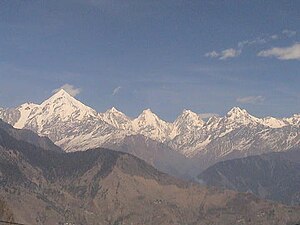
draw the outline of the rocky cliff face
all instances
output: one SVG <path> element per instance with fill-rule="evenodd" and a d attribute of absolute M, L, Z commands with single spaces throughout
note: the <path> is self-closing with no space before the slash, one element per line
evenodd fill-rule
<path fill-rule="evenodd" d="M 0 221 L 14 222 L 14 218 L 12 212 L 12 211 L 8 206 L 6 202 L 1 199 L 0 200 Z"/>

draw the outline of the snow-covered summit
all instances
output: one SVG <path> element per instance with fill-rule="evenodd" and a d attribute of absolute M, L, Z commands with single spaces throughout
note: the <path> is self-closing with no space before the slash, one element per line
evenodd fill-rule
<path fill-rule="evenodd" d="M 56 93 L 46 100 L 40 105 L 40 112 L 38 113 L 41 113 L 45 115 L 55 115 L 59 117 L 63 120 L 66 118 L 71 117 L 75 119 L 81 120 L 82 119 L 91 116 L 96 116 L 97 112 L 91 108 L 85 105 L 73 97 L 67 92 L 65 90 L 61 89 Z"/>
<path fill-rule="evenodd" d="M 173 129 L 171 135 L 170 133 L 171 138 L 170 136 L 171 139 L 179 135 L 181 135 L 184 133 L 186 133 L 193 132 L 199 129 L 204 125 L 204 121 L 202 120 L 201 116 L 190 110 L 184 109 L 182 113 L 176 119 L 173 124 Z"/>
<path fill-rule="evenodd" d="M 285 118 L 285 122 L 286 120 L 290 125 L 300 127 L 300 114 L 294 114 L 293 116 L 289 118 Z"/>
<path fill-rule="evenodd" d="M 224 118 L 224 121 L 239 124 L 246 125 L 248 124 L 259 123 L 259 119 L 251 115 L 244 109 L 242 109 L 238 107 L 233 107 L 226 115 Z"/>
<path fill-rule="evenodd" d="M 272 117 L 265 117 L 260 120 L 262 124 L 268 127 L 275 128 L 280 128 L 288 125 L 288 122 L 283 120 L 284 119 L 280 119 Z"/>
<path fill-rule="evenodd" d="M 118 110 L 114 107 L 111 108 L 104 113 L 99 113 L 99 117 L 106 122 L 119 129 L 126 130 L 132 130 L 132 124 L 131 119 L 122 112 Z"/>
<path fill-rule="evenodd" d="M 40 105 L 38 105 L 34 103 L 25 103 L 21 105 L 17 108 L 17 110 L 19 113 L 19 118 L 14 125 L 15 128 L 21 129 L 25 126 L 28 119 L 30 115 L 33 111 L 33 109 L 35 109 Z"/>
<path fill-rule="evenodd" d="M 152 109 L 144 109 L 141 114 L 134 120 L 134 122 L 137 126 L 146 125 L 151 125 L 164 124 L 165 122 L 159 119 L 159 117 L 150 110 Z"/>
<path fill-rule="evenodd" d="M 204 121 L 202 120 L 201 116 L 190 110 L 184 109 L 181 115 L 175 120 L 175 124 L 178 123 L 186 122 L 188 124 L 186 125 L 193 126 L 202 127 L 204 125 Z"/>
<path fill-rule="evenodd" d="M 56 93 L 46 100 L 39 105 L 37 104 L 29 104 L 25 103 L 16 109 L 20 112 L 20 117 L 18 121 L 13 125 L 17 128 L 27 128 L 32 129 L 38 133 L 43 134 L 44 127 L 49 127 L 54 124 L 60 122 L 77 121 L 81 121 L 88 118 L 97 116 L 97 112 L 91 108 L 83 104 L 70 95 L 64 90 L 62 89 Z"/>
<path fill-rule="evenodd" d="M 132 121 L 132 125 L 133 131 L 137 133 L 142 134 L 155 140 L 164 141 L 168 138 L 169 133 L 170 133 L 172 128 L 172 124 L 164 121 L 162 120 L 155 114 L 149 109 L 146 109 L 135 119 Z"/>

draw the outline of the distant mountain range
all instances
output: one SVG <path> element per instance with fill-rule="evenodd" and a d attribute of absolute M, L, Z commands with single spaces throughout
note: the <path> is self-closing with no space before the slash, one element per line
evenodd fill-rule
<path fill-rule="evenodd" d="M 242 192 L 248 192 L 253 193 L 262 198 L 268 199 L 292 205 L 300 205 L 300 149 L 295 149 L 287 152 L 271 153 L 238 159 L 229 160 L 217 163 L 207 169 L 198 176 L 199 180 L 209 186 L 215 186 Z"/>
<path fill-rule="evenodd" d="M 124 224 L 163 225 L 178 224 L 195 225 L 230 225 L 235 224 L 260 225 L 296 225 L 300 220 L 300 208 L 286 206 L 261 200 L 253 195 L 202 187 L 194 183 L 183 182 L 159 171 L 136 157 L 129 154 L 105 149 L 98 149 L 66 153 L 49 148 L 43 150 L 39 144 L 29 143 L 22 138 L 17 139 L 12 135 L 19 132 L 10 127 L 10 134 L 0 126 L 0 220 L 4 220 L 33 225 L 71 224 L 118 225 Z M 43 142 L 44 138 L 35 137 L 37 143 Z"/>
<path fill-rule="evenodd" d="M 172 123 L 163 121 L 149 109 L 143 111 L 137 118 L 133 119 L 114 108 L 103 113 L 99 113 L 75 99 L 62 89 L 40 104 L 26 103 L 13 109 L 0 109 L 0 118 L 17 128 L 25 128 L 33 131 L 40 135 L 46 136 L 63 149 L 68 152 L 100 147 L 123 149 L 122 143 L 126 143 L 125 139 L 131 136 L 132 144 L 135 137 L 140 141 L 140 135 L 162 144 L 168 149 L 169 154 L 173 155 L 178 153 L 192 160 L 196 168 L 181 172 L 183 173 L 195 174 L 219 161 L 229 159 L 271 152 L 286 151 L 292 148 L 300 147 L 300 113 L 288 118 L 275 118 L 271 117 L 257 118 L 249 114 L 246 110 L 234 107 L 223 117 L 211 117 L 205 123 L 200 116 L 190 110 L 186 110 Z M 144 142 L 144 153 L 140 152 L 138 156 L 149 162 L 153 161 L 147 156 L 150 150 Z"/>

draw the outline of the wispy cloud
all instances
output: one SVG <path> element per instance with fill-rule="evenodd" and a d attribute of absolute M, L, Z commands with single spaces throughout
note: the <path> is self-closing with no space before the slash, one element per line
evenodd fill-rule
<path fill-rule="evenodd" d="M 279 38 L 279 36 L 277 35 L 272 35 L 269 37 L 273 40 L 275 40 Z"/>
<path fill-rule="evenodd" d="M 122 87 L 120 86 L 119 86 L 115 88 L 112 93 L 113 96 L 117 95 L 120 91 Z"/>
<path fill-rule="evenodd" d="M 241 50 L 237 50 L 237 49 L 230 48 L 230 49 L 223 50 L 221 53 L 221 55 L 220 59 L 223 60 L 230 58 L 232 58 L 236 57 L 241 54 Z"/>
<path fill-rule="evenodd" d="M 215 58 L 220 56 L 220 53 L 219 53 L 214 50 L 215 51 L 208 52 L 204 55 L 207 57 Z"/>
<path fill-rule="evenodd" d="M 81 89 L 80 88 L 76 88 L 76 87 L 70 84 L 65 84 L 59 88 L 52 91 L 52 93 L 55 93 L 62 89 L 64 90 L 72 96 L 74 97 L 78 95 L 81 91 Z"/>
<path fill-rule="evenodd" d="M 291 30 L 286 30 L 288 29 L 284 30 L 283 29 L 282 34 L 283 34 L 287 36 L 288 37 L 292 37 L 296 35 L 297 33 L 298 32 Z"/>
<path fill-rule="evenodd" d="M 219 117 L 219 114 L 213 113 L 203 113 L 198 115 L 203 119 L 207 119 L 214 116 Z"/>
<path fill-rule="evenodd" d="M 235 100 L 239 103 L 248 104 L 259 104 L 265 101 L 265 98 L 262 96 L 248 96 L 244 97 L 240 97 Z"/>
<path fill-rule="evenodd" d="M 293 30 L 289 30 L 285 29 L 280 33 L 279 34 L 265 35 L 252 39 L 244 40 L 237 43 L 237 47 L 235 48 L 229 48 L 222 51 L 218 51 L 214 50 L 205 54 L 206 57 L 215 58 L 219 58 L 217 59 L 223 60 L 231 58 L 234 58 L 240 55 L 244 49 L 245 48 L 254 45 L 262 45 L 279 39 L 290 38 L 296 35 L 298 33 L 297 32 Z"/>
<path fill-rule="evenodd" d="M 245 40 L 238 42 L 238 46 L 239 48 L 243 48 L 247 46 L 262 44 L 264 44 L 271 40 L 273 40 L 278 39 L 278 35 L 270 35 L 272 36 L 264 37 L 259 37 L 254 39 L 246 40 Z"/>
<path fill-rule="evenodd" d="M 226 49 L 220 52 L 214 51 L 216 50 L 206 53 L 205 56 L 208 57 L 215 58 L 219 58 L 221 60 L 225 60 L 229 58 L 233 58 L 236 57 L 241 54 L 241 50 L 240 49 L 228 48 L 230 49 Z"/>
<path fill-rule="evenodd" d="M 300 43 L 297 43 L 289 47 L 275 47 L 271 49 L 265 50 L 262 51 L 258 53 L 258 56 L 265 57 L 274 57 L 281 60 L 300 60 Z"/>
<path fill-rule="evenodd" d="M 267 35 L 248 40 L 241 41 L 238 43 L 238 47 L 241 48 L 246 47 L 244 46 L 257 45 L 265 44 L 267 43 L 275 40 L 287 38 L 287 37 L 289 38 L 294 36 L 298 33 L 297 32 L 293 30 L 288 30 L 286 29 L 281 32 L 282 33 L 277 34 Z"/>

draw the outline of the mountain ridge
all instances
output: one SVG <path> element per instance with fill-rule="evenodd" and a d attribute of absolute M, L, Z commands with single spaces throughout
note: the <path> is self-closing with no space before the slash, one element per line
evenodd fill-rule
<path fill-rule="evenodd" d="M 250 192 L 262 198 L 292 205 L 300 205 L 300 149 L 294 149 L 287 152 L 283 152 L 271 153 L 253 156 L 249 156 L 245 158 L 227 160 L 215 164 L 198 175 L 198 179 L 203 183 L 204 183 L 208 186 L 212 186 L 229 189 L 241 192 Z"/>
<path fill-rule="evenodd" d="M 66 151 L 75 151 L 104 146 L 108 147 L 115 146 L 128 136 L 142 135 L 164 144 L 187 157 L 199 160 L 198 164 L 203 164 L 203 169 L 227 157 L 242 157 L 255 154 L 261 154 L 270 151 L 286 151 L 291 148 L 300 146 L 300 116 L 296 114 L 289 118 L 275 118 L 271 117 L 259 118 L 252 116 L 245 110 L 235 106 L 223 117 L 212 117 L 204 122 L 199 115 L 189 110 L 184 110 L 174 122 L 167 122 L 161 119 L 149 109 L 144 110 L 137 118 L 131 118 L 114 108 L 103 113 L 99 113 L 74 98 L 64 90 L 60 90 L 41 104 L 26 104 L 14 109 L 0 109 L 0 118 L 16 127 L 29 129 L 43 136 L 47 136 L 56 144 Z"/>

